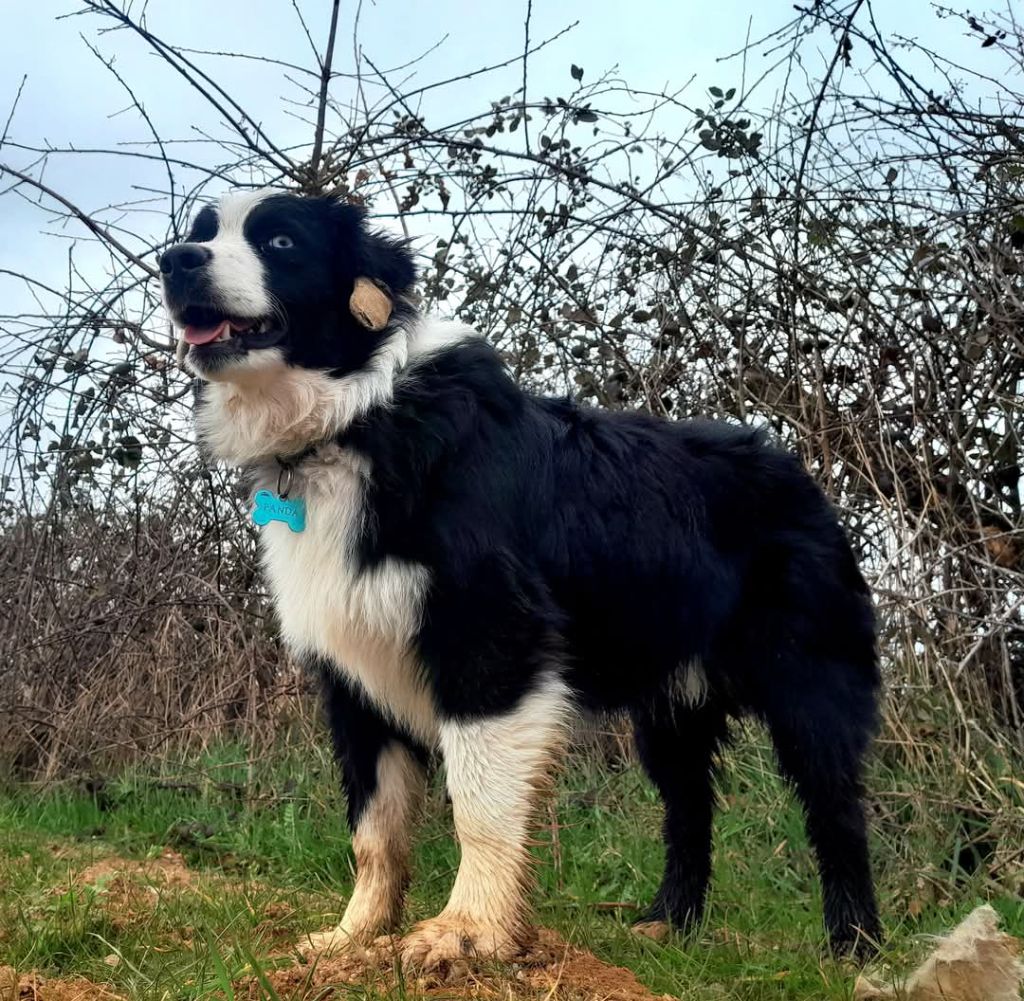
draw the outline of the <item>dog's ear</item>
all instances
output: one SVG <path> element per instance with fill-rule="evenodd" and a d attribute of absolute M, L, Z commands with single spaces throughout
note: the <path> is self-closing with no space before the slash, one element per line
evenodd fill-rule
<path fill-rule="evenodd" d="M 386 327 L 392 313 L 394 304 L 389 291 L 368 278 L 360 277 L 355 280 L 349 300 L 349 309 L 355 319 L 362 325 L 372 331 L 379 332 Z"/>
<path fill-rule="evenodd" d="M 403 239 L 380 233 L 369 231 L 364 221 L 363 230 L 363 266 L 362 277 L 366 277 L 378 284 L 383 284 L 396 295 L 406 293 L 414 283 L 416 275 L 413 257 L 407 242 Z"/>
<path fill-rule="evenodd" d="M 405 240 L 369 230 L 365 209 L 339 202 L 335 204 L 335 216 L 338 233 L 339 255 L 347 277 L 353 284 L 349 305 L 352 314 L 361 325 L 375 331 L 384 329 L 393 310 L 396 298 L 410 289 L 416 276 L 412 255 Z"/>

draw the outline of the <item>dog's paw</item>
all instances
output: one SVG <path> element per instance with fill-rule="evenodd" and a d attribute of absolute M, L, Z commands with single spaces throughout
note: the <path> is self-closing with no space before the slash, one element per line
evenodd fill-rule
<path fill-rule="evenodd" d="M 463 916 L 441 914 L 416 925 L 401 942 L 401 959 L 404 968 L 411 971 L 426 972 L 463 965 L 474 959 L 508 961 L 520 954 L 523 944 L 518 937 L 499 925 L 483 924 Z"/>
<path fill-rule="evenodd" d="M 348 930 L 340 926 L 325 931 L 308 935 L 297 944 L 298 951 L 305 960 L 309 961 L 315 958 L 336 956 L 344 954 L 360 955 L 365 951 L 364 944 Z"/>

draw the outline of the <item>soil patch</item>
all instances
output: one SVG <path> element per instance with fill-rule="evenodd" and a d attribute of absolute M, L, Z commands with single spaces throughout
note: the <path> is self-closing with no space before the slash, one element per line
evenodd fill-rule
<path fill-rule="evenodd" d="M 122 997 L 106 987 L 82 977 L 64 978 L 46 978 L 32 971 L 20 976 L 9 966 L 0 967 L 0 1001 L 123 1001 Z"/>
<path fill-rule="evenodd" d="M 536 944 L 517 963 L 492 970 L 451 969 L 444 977 L 428 976 L 405 984 L 406 991 L 427 997 L 460 995 L 475 998 L 586 999 L 590 1001 L 658 1001 L 668 995 L 656 995 L 638 981 L 635 975 L 627 969 L 606 963 L 587 950 L 569 944 L 554 930 L 540 928 Z M 304 965 L 294 965 L 266 972 L 267 980 L 282 999 L 297 999 L 312 995 L 319 999 L 329 998 L 333 987 L 341 994 L 345 986 L 356 983 L 389 991 L 397 985 L 396 962 L 397 938 L 384 936 L 367 949 L 331 957 L 319 957 Z M 255 1001 L 265 992 L 256 978 L 249 978 L 239 984 L 239 996 Z"/>
<path fill-rule="evenodd" d="M 53 893 L 62 893 L 77 887 L 93 887 L 103 895 L 105 908 L 115 928 L 123 928 L 150 914 L 157 904 L 161 893 L 165 891 L 180 892 L 193 888 L 196 881 L 196 875 L 189 870 L 183 857 L 172 849 L 165 849 L 159 857 L 143 860 L 135 860 L 112 856 L 99 860 L 72 874 L 70 887 L 64 886 L 55 888 Z"/>
<path fill-rule="evenodd" d="M 73 882 L 77 885 L 102 885 L 127 877 L 151 883 L 158 886 L 166 886 L 179 889 L 188 888 L 194 883 L 195 876 L 188 868 L 183 856 L 172 849 L 165 849 L 159 857 L 145 860 L 130 860 L 115 856 L 103 859 L 83 869 L 74 876 Z"/>

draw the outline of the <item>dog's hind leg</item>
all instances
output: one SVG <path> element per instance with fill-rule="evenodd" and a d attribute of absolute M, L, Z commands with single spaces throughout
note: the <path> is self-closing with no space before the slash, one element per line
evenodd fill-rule
<path fill-rule="evenodd" d="M 553 760 L 563 747 L 565 726 L 572 705 L 567 687 L 557 677 L 545 676 L 507 712 L 478 719 L 453 719 L 440 725 L 440 742 L 462 858 L 448 904 L 439 915 L 416 926 L 403 942 L 403 962 L 412 968 L 429 969 L 458 960 L 481 958 L 513 959 L 528 942 L 531 933 L 529 895 L 531 861 L 528 848 L 538 797 L 549 783 Z"/>
<path fill-rule="evenodd" d="M 355 885 L 341 921 L 336 928 L 311 936 L 303 948 L 312 953 L 333 952 L 366 942 L 397 925 L 400 918 L 409 871 L 408 865 L 411 836 L 425 790 L 427 756 L 412 740 L 397 730 L 329 668 L 323 672 L 324 702 L 346 798 L 356 866 Z"/>
<path fill-rule="evenodd" d="M 808 836 L 816 855 L 821 879 L 825 922 L 831 946 L 836 953 L 854 951 L 862 955 L 870 953 L 879 939 L 880 929 L 870 867 L 861 778 L 863 760 L 874 725 L 875 710 L 873 684 L 855 682 L 856 669 L 837 663 L 826 663 L 800 673 L 800 684 L 779 692 L 761 711 L 767 722 L 782 772 L 792 783 L 804 809 Z"/>
<path fill-rule="evenodd" d="M 725 712 L 712 700 L 694 706 L 678 698 L 673 701 L 666 698 L 634 709 L 632 715 L 638 752 L 645 770 L 664 801 L 664 835 L 666 855 L 663 878 L 652 905 L 635 926 L 642 933 L 653 923 L 667 922 L 680 929 L 687 930 L 701 921 L 711 870 L 711 852 L 716 754 L 728 735 L 728 724 Z"/>

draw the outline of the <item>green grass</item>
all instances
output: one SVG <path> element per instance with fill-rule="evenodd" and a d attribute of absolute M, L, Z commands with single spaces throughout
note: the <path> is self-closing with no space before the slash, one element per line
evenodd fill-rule
<path fill-rule="evenodd" d="M 197 761 L 130 771 L 98 788 L 14 789 L 0 796 L 0 962 L 52 976 L 84 976 L 132 999 L 232 997 L 237 979 L 281 964 L 302 934 L 336 923 L 351 882 L 348 842 L 331 764 L 322 750 L 291 750 L 253 765 L 238 748 L 226 747 Z M 854 971 L 823 957 L 819 891 L 798 808 L 776 777 L 766 750 L 755 740 L 730 753 L 721 785 L 722 808 L 717 819 L 714 883 L 706 923 L 693 937 L 660 943 L 639 939 L 627 930 L 636 906 L 651 899 L 661 867 L 660 808 L 656 795 L 635 767 L 615 773 L 583 759 L 563 777 L 557 796 L 558 846 L 548 838 L 539 850 L 538 919 L 606 961 L 631 968 L 652 991 L 685 998 L 849 999 Z M 964 828 L 955 809 L 922 799 L 921 782 L 876 765 L 872 785 L 877 797 L 875 853 L 881 907 L 889 938 L 884 960 L 902 969 L 921 953 L 921 935 L 946 930 L 981 900 L 992 900 L 1009 931 L 1024 935 L 1024 901 L 1012 892 L 1021 867 L 995 882 L 984 864 L 970 876 L 962 870 Z M 457 863 L 450 816 L 436 782 L 420 833 L 408 919 L 427 917 L 442 906 Z M 183 890 L 154 883 L 126 905 L 107 876 L 86 884 L 74 874 L 109 855 L 142 860 L 169 848 L 182 853 L 195 877 Z M 373 998 L 374 988 L 350 988 L 348 992 Z"/>

